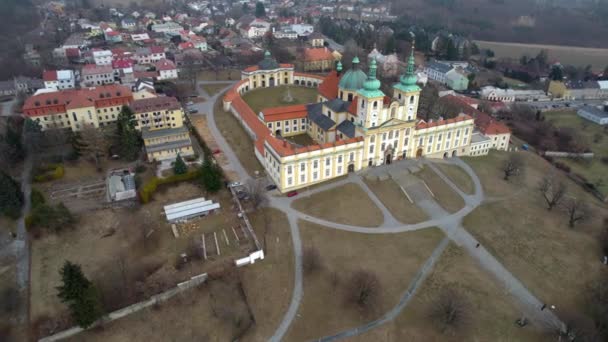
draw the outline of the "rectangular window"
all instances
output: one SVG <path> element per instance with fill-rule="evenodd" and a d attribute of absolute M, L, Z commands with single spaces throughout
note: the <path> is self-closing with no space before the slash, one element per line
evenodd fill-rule
<path fill-rule="evenodd" d="M 459 137 L 460 135 L 460 130 L 457 130 L 456 133 L 456 137 Z"/>
<path fill-rule="evenodd" d="M 331 158 L 329 157 L 328 156 L 325 160 L 325 164 L 326 166 L 330 166 L 331 162 Z"/>
<path fill-rule="evenodd" d="M 393 131 L 390 131 L 388 137 L 388 139 L 392 139 L 393 137 Z"/>
<path fill-rule="evenodd" d="M 439 142 L 436 147 L 436 149 L 438 152 L 441 148 L 441 144 Z"/>
<path fill-rule="evenodd" d="M 395 132 L 395 138 L 398 138 L 399 136 L 399 132 L 397 129 Z"/>
<path fill-rule="evenodd" d="M 433 136 L 431 136 L 433 135 L 429 136 L 428 141 L 430 145 L 433 141 Z"/>
<path fill-rule="evenodd" d="M 354 152 L 351 152 L 349 156 L 349 161 L 352 162 L 354 161 L 354 156 L 355 156 Z"/>
<path fill-rule="evenodd" d="M 427 153 L 430 153 L 431 151 L 431 146 L 430 144 L 427 148 Z"/>
<path fill-rule="evenodd" d="M 369 154 L 373 154 L 374 150 L 374 145 L 370 145 L 369 148 Z"/>
<path fill-rule="evenodd" d="M 422 136 L 419 140 L 418 146 L 421 146 L 423 144 L 423 140 Z"/>
<path fill-rule="evenodd" d="M 338 157 L 338 161 L 336 162 L 341 163 L 342 163 L 342 155 L 339 155 Z"/>
<path fill-rule="evenodd" d="M 387 139 L 387 133 L 385 133 L 387 132 L 383 133 L 382 138 L 383 141 Z"/>
<path fill-rule="evenodd" d="M 382 153 L 385 149 L 385 145 L 387 144 L 383 143 L 381 145 L 381 151 Z"/>
<path fill-rule="evenodd" d="M 305 165 L 306 167 L 305 163 L 301 163 L 300 166 L 300 171 L 303 172 L 305 171 Z"/>
<path fill-rule="evenodd" d="M 404 141 L 404 146 L 407 146 L 409 143 L 409 138 L 406 137 Z"/>
<path fill-rule="evenodd" d="M 438 137 L 438 141 L 441 141 L 442 139 L 442 134 L 439 134 Z"/>
<path fill-rule="evenodd" d="M 290 164 L 287 168 L 287 172 L 290 176 L 291 175 L 293 170 L 291 165 Z"/>
<path fill-rule="evenodd" d="M 305 173 L 304 175 L 303 173 L 300 177 L 300 183 L 305 183 L 306 179 Z"/>
<path fill-rule="evenodd" d="M 326 169 L 325 170 L 325 177 L 329 177 L 330 175 L 330 171 L 332 171 L 328 168 Z"/>
<path fill-rule="evenodd" d="M 337 170 L 337 174 L 339 175 L 342 174 L 342 166 L 338 166 Z"/>
<path fill-rule="evenodd" d="M 293 125 L 297 125 L 298 123 L 296 118 L 294 121 L 293 119 Z"/>
<path fill-rule="evenodd" d="M 314 160 L 313 163 L 313 168 L 316 169 L 318 168 L 318 160 Z"/>
<path fill-rule="evenodd" d="M 446 146 L 445 144 L 446 147 L 444 148 L 449 149 L 450 144 L 449 141 L 446 141 Z"/>
<path fill-rule="evenodd" d="M 447 138 L 445 139 L 450 139 L 451 137 L 451 132 L 448 132 L 447 134 Z"/>
<path fill-rule="evenodd" d="M 317 180 L 318 178 L 318 172 L 314 171 L 316 172 L 313 172 L 313 180 Z"/>

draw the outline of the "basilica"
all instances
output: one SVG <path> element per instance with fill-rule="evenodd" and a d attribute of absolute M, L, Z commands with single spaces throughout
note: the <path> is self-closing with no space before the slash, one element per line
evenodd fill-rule
<path fill-rule="evenodd" d="M 360 68 L 358 57 L 354 58 L 351 69 L 344 71 L 339 61 L 334 70 L 324 77 L 296 72 L 292 64 L 279 64 L 267 53 L 259 65 L 247 68 L 242 73 L 242 79 L 224 96 L 224 109 L 233 113 L 256 143 L 253 151 L 281 192 L 288 192 L 366 168 L 390 163 L 396 160 L 411 158 L 442 158 L 470 155 L 471 147 L 480 138 L 474 136 L 474 118 L 461 112 L 452 119 L 426 121 L 416 118 L 421 89 L 417 84 L 413 50 L 407 62 L 406 71 L 392 87 L 392 94 L 386 94 L 380 90 L 381 82 L 376 78 L 377 62 L 372 59 L 366 72 Z M 316 103 L 269 108 L 255 114 L 240 95 L 253 89 L 277 85 L 290 85 L 316 87 L 317 91 Z M 307 134 L 315 144 L 301 145 L 290 142 L 288 136 Z"/>

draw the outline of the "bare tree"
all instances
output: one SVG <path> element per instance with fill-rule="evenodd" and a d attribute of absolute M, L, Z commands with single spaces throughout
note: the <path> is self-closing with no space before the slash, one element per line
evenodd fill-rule
<path fill-rule="evenodd" d="M 317 249 L 313 247 L 308 247 L 303 250 L 302 259 L 303 270 L 305 274 L 311 274 L 319 270 L 322 265 L 321 261 L 321 257 Z"/>
<path fill-rule="evenodd" d="M 83 152 L 87 154 L 91 158 L 94 160 L 97 169 L 100 170 L 101 166 L 101 160 L 106 154 L 109 146 L 109 142 L 106 136 L 102 130 L 96 128 L 92 125 L 84 125 L 83 129 L 81 130 L 80 135 L 82 139 L 83 147 Z"/>
<path fill-rule="evenodd" d="M 247 182 L 246 187 L 247 191 L 254 209 L 257 210 L 266 204 L 268 201 L 264 185 L 260 179 L 251 179 Z"/>
<path fill-rule="evenodd" d="M 349 282 L 348 281 L 347 296 L 347 302 L 355 304 L 359 309 L 367 311 L 372 310 L 378 301 L 380 292 L 380 285 L 377 277 L 375 273 L 365 270 L 358 270 L 353 273 Z"/>
<path fill-rule="evenodd" d="M 547 176 L 542 179 L 539 185 L 539 190 L 545 200 L 547 205 L 547 209 L 550 211 L 556 206 L 560 203 L 566 193 L 566 187 L 565 183 L 560 181 L 556 181 L 555 177 L 549 177 Z"/>
<path fill-rule="evenodd" d="M 577 198 L 571 197 L 565 201 L 564 205 L 564 209 L 568 216 L 568 223 L 570 228 L 574 228 L 575 224 L 589 219 L 591 213 L 587 203 Z"/>
<path fill-rule="evenodd" d="M 468 324 L 470 317 L 469 305 L 460 292 L 450 287 L 444 287 L 435 300 L 430 315 L 431 320 L 437 325 L 442 333 L 461 330 Z"/>
<path fill-rule="evenodd" d="M 502 170 L 504 174 L 503 180 L 509 181 L 510 177 L 519 175 L 523 170 L 523 161 L 520 155 L 513 152 L 505 162 L 504 162 Z"/>

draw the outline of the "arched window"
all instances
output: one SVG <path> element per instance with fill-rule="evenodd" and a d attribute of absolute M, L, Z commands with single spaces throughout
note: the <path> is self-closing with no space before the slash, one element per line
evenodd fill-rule
<path fill-rule="evenodd" d="M 391 118 L 395 118 L 396 116 L 396 107 L 392 107 L 391 110 Z"/>
<path fill-rule="evenodd" d="M 378 107 L 378 102 L 376 101 L 374 101 L 373 105 L 373 109 L 377 109 Z"/>
<path fill-rule="evenodd" d="M 353 95 L 354 94 L 350 93 L 348 95 L 348 100 L 349 102 L 353 100 Z"/>
<path fill-rule="evenodd" d="M 361 102 L 361 108 L 365 108 L 365 100 L 362 99 Z"/>
<path fill-rule="evenodd" d="M 343 91 L 340 91 L 340 99 L 344 99 L 344 96 Z"/>
<path fill-rule="evenodd" d="M 415 98 L 416 97 L 412 96 L 410 98 L 410 104 L 413 104 L 415 100 Z"/>

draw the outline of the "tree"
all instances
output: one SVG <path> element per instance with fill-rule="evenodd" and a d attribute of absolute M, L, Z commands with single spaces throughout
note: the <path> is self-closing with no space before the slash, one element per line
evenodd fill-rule
<path fill-rule="evenodd" d="M 436 298 L 433 304 L 430 314 L 431 319 L 439 328 L 442 333 L 461 330 L 469 321 L 470 317 L 468 304 L 460 292 L 451 287 L 447 287 L 442 289 L 440 293 Z"/>
<path fill-rule="evenodd" d="M 29 217 L 29 222 L 28 229 L 36 229 L 45 228 L 56 233 L 73 225 L 75 221 L 74 217 L 67 207 L 62 202 L 55 206 L 43 203 L 36 206 L 32 211 Z"/>
<path fill-rule="evenodd" d="M 173 167 L 174 174 L 178 175 L 187 173 L 188 169 L 187 165 L 186 164 L 182 158 L 179 153 L 178 153 L 175 161 Z"/>
<path fill-rule="evenodd" d="M 308 247 L 303 250 L 302 255 L 302 264 L 303 270 L 305 274 L 309 275 L 317 271 L 321 268 L 321 257 L 318 250 L 313 247 Z"/>
<path fill-rule="evenodd" d="M 17 117 L 10 117 L 7 121 L 5 132 L 5 134 L 0 136 L 0 151 L 2 159 L 9 163 L 16 163 L 24 159 L 26 153 L 22 139 L 22 121 Z"/>
<path fill-rule="evenodd" d="M 246 186 L 249 197 L 254 209 L 256 210 L 263 206 L 268 202 L 268 198 L 266 195 L 266 190 L 263 182 L 259 179 L 251 179 L 247 182 Z"/>
<path fill-rule="evenodd" d="M 101 159 L 107 154 L 109 142 L 107 137 L 102 129 L 98 129 L 91 125 L 84 125 L 80 133 L 75 133 L 72 143 L 73 148 L 79 153 L 83 153 L 88 156 L 93 160 L 98 171 L 101 170 Z"/>
<path fill-rule="evenodd" d="M 79 265 L 66 261 L 59 272 L 61 277 L 62 283 L 57 289 L 60 300 L 69 306 L 74 321 L 80 326 L 84 328 L 88 327 L 103 315 L 103 311 L 99 293 L 93 284 L 87 279 Z"/>
<path fill-rule="evenodd" d="M 459 53 L 458 49 L 455 45 L 452 39 L 448 39 L 446 51 L 446 56 L 447 60 L 457 60 L 459 57 Z"/>
<path fill-rule="evenodd" d="M 9 175 L 2 171 L 0 171 L 0 214 L 5 215 L 12 218 L 18 218 L 20 214 L 21 208 L 23 204 L 23 194 L 18 183 Z"/>
<path fill-rule="evenodd" d="M 562 81 L 564 77 L 563 72 L 563 68 L 561 65 L 557 64 L 556 64 L 552 66 L 551 69 L 549 76 L 551 80 L 556 81 Z"/>
<path fill-rule="evenodd" d="M 589 219 L 590 213 L 590 209 L 587 204 L 587 203 L 577 198 L 571 197 L 565 201 L 564 205 L 564 209 L 568 216 L 568 224 L 570 228 L 574 228 L 576 224 L 584 221 Z"/>
<path fill-rule="evenodd" d="M 255 16 L 258 18 L 262 18 L 266 16 L 266 10 L 264 4 L 260 2 L 258 2 L 256 3 L 255 12 Z"/>
<path fill-rule="evenodd" d="M 510 177 L 518 175 L 522 172 L 523 166 L 523 161 L 520 155 L 513 152 L 505 162 L 504 162 L 502 170 L 504 175 L 503 179 L 506 181 L 509 181 Z"/>
<path fill-rule="evenodd" d="M 384 53 L 386 54 L 390 54 L 396 51 L 397 46 L 396 45 L 396 40 L 394 36 L 395 35 L 391 35 L 386 41 L 384 48 Z"/>
<path fill-rule="evenodd" d="M 214 193 L 220 190 L 222 185 L 221 172 L 217 166 L 212 163 L 209 159 L 205 159 L 205 160 L 201 168 L 201 172 L 200 181 L 204 188 L 209 192 Z"/>
<path fill-rule="evenodd" d="M 118 149 L 122 158 L 131 161 L 136 159 L 139 154 L 141 146 L 141 139 L 139 133 L 135 128 L 136 123 L 136 119 L 134 114 L 130 107 L 127 106 L 123 106 L 117 118 L 116 132 L 117 138 Z"/>
<path fill-rule="evenodd" d="M 377 276 L 372 272 L 364 270 L 358 270 L 353 273 L 348 284 L 349 288 L 347 290 L 347 301 L 356 305 L 362 310 L 370 310 L 376 305 L 380 292 L 380 285 Z"/>
<path fill-rule="evenodd" d="M 422 90 L 420 94 L 419 107 L 419 113 L 424 120 L 427 121 L 433 117 L 435 110 L 436 105 L 439 98 L 438 93 L 438 89 L 434 84 L 428 83 Z"/>
<path fill-rule="evenodd" d="M 566 193 L 566 187 L 565 183 L 560 181 L 556 181 L 554 177 L 544 177 L 541 181 L 539 185 L 539 190 L 545 200 L 547 205 L 547 209 L 550 211 L 556 206 L 560 203 Z"/>

